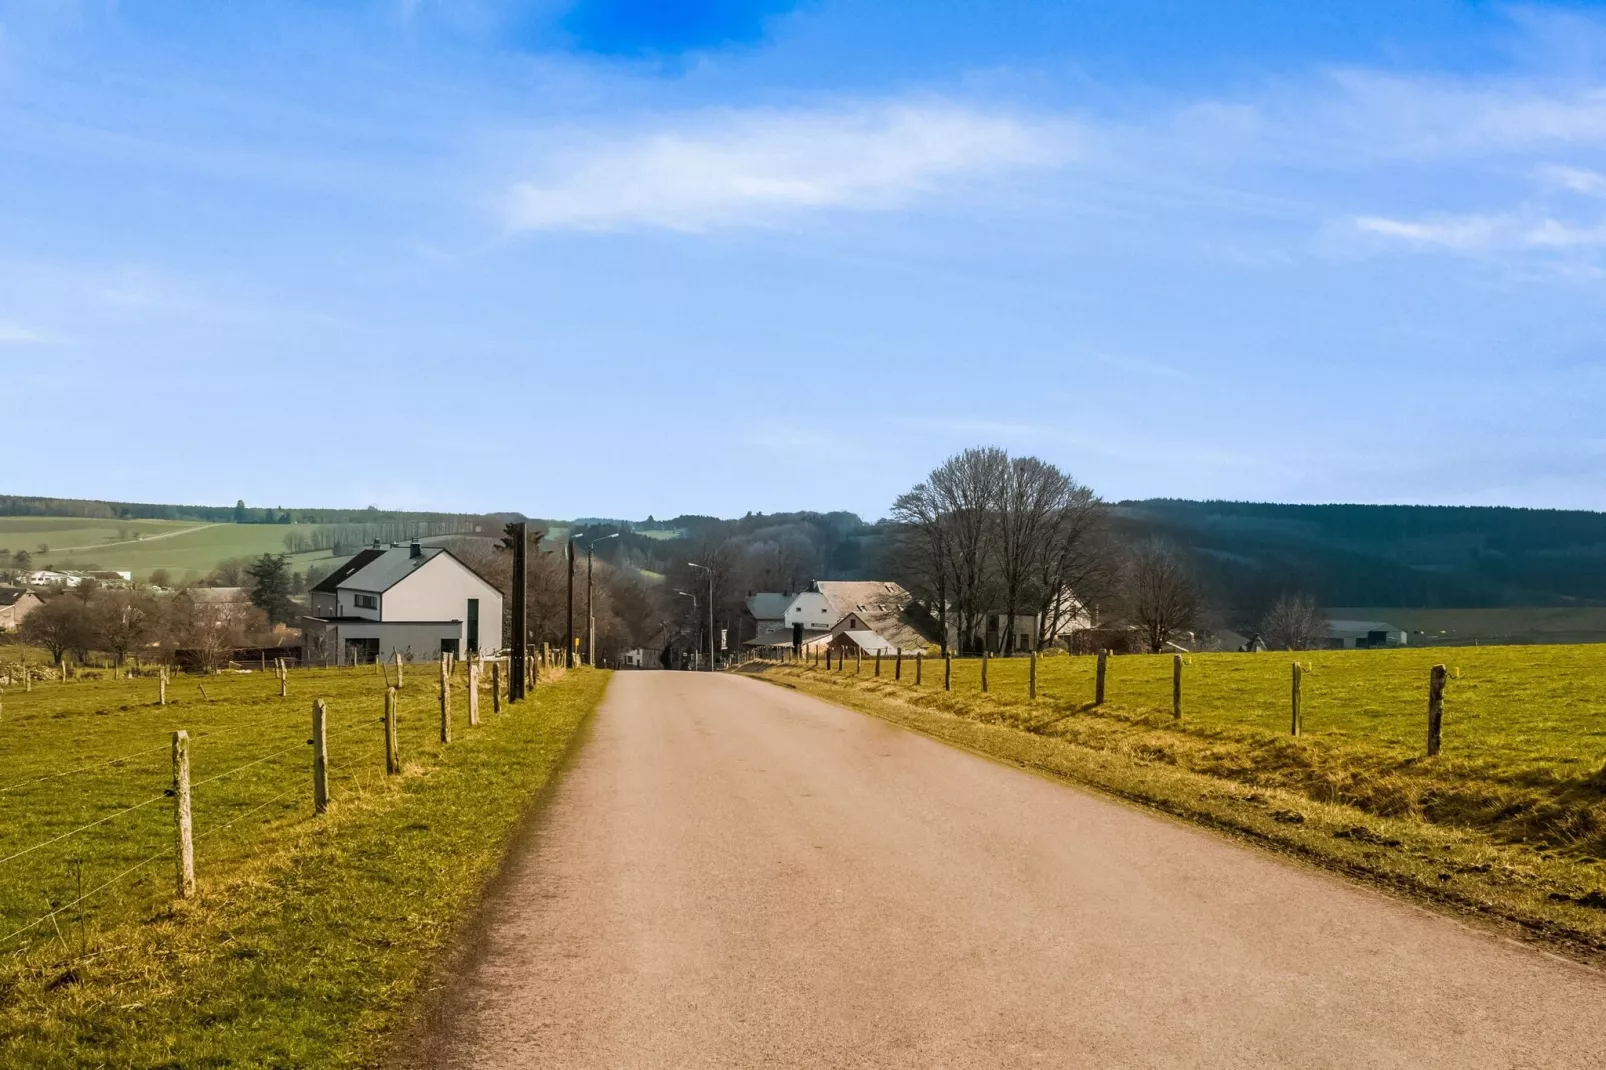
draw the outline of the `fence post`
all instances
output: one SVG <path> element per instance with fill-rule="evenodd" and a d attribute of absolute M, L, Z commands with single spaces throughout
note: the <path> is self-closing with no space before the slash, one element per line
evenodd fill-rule
<path fill-rule="evenodd" d="M 1182 697 L 1183 659 L 1181 654 L 1173 654 L 1173 717 L 1176 721 L 1182 718 Z"/>
<path fill-rule="evenodd" d="M 1029 651 L 1029 699 L 1034 700 L 1037 698 L 1038 657 L 1036 650 Z"/>
<path fill-rule="evenodd" d="M 1430 675 L 1430 690 L 1428 714 L 1428 732 L 1427 753 L 1430 757 L 1440 754 L 1443 705 L 1443 700 L 1446 683 L 1446 667 L 1441 664 L 1432 667 Z"/>
<path fill-rule="evenodd" d="M 440 693 L 439 697 L 440 713 L 440 741 L 448 744 L 451 740 L 450 699 L 447 655 L 443 653 L 440 663 Z"/>
<path fill-rule="evenodd" d="M 901 680 L 901 669 L 903 657 L 903 652 L 901 646 L 896 650 L 895 663 L 895 670 L 894 677 L 895 681 Z"/>
<path fill-rule="evenodd" d="M 492 674 L 491 686 L 492 692 L 492 706 L 493 714 L 500 714 L 501 704 L 500 661 L 494 659 L 491 664 Z"/>
<path fill-rule="evenodd" d="M 397 695 L 396 686 L 387 687 L 385 706 L 384 725 L 384 736 L 386 763 L 386 771 L 388 775 L 398 775 L 402 772 L 399 754 Z"/>
<path fill-rule="evenodd" d="M 1101 649 L 1097 656 L 1095 690 L 1095 705 L 1101 705 L 1105 702 L 1108 649 Z"/>
<path fill-rule="evenodd" d="M 191 806 L 189 735 L 186 730 L 177 730 L 172 735 L 173 794 L 175 803 L 176 847 L 176 894 L 179 899 L 190 899 L 195 893 L 193 842 L 193 828 Z"/>
<path fill-rule="evenodd" d="M 1299 737 L 1301 730 L 1301 697 L 1303 668 L 1297 660 L 1292 666 L 1291 705 L 1291 735 Z"/>
<path fill-rule="evenodd" d="M 311 743 L 314 749 L 313 756 L 313 781 L 314 809 L 316 814 L 324 814 L 328 808 L 326 719 L 327 709 L 324 700 L 318 698 L 313 705 L 313 736 Z"/>
<path fill-rule="evenodd" d="M 471 656 L 467 663 L 467 671 L 469 721 L 470 727 L 479 725 L 479 698 L 478 694 L 479 682 L 479 668 L 475 660 Z"/>
<path fill-rule="evenodd" d="M 989 651 L 984 647 L 981 665 L 981 691 L 986 694 L 989 690 L 989 664 L 990 660 Z"/>
<path fill-rule="evenodd" d="M 403 684 L 403 677 L 402 658 L 399 650 L 394 650 L 393 655 L 396 672 L 396 686 L 399 690 Z"/>
<path fill-rule="evenodd" d="M 855 644 L 855 675 L 859 675 L 862 670 L 862 649 Z"/>
<path fill-rule="evenodd" d="M 944 691 L 951 691 L 952 654 L 944 652 Z"/>
<path fill-rule="evenodd" d="M 921 684 L 923 660 L 923 651 L 917 650 L 915 658 L 915 685 L 917 688 Z"/>
<path fill-rule="evenodd" d="M 167 679 L 167 674 L 165 666 L 161 670 L 159 677 L 158 696 L 158 705 L 164 707 L 166 704 Z"/>
<path fill-rule="evenodd" d="M 279 661 L 279 681 L 280 685 L 279 694 L 281 698 L 287 697 L 287 667 L 282 657 Z"/>
<path fill-rule="evenodd" d="M 879 678 L 881 674 L 881 651 L 877 648 L 874 659 L 874 675 Z"/>

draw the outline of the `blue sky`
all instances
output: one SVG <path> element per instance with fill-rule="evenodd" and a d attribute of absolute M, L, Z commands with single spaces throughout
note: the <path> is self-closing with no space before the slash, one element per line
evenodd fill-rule
<path fill-rule="evenodd" d="M 1107 496 L 1601 507 L 1606 422 L 1606 8 L 1410 0 L 1317 4 L 1191 0 L 1094 2 L 597 2 L 0 0 L 0 364 L 11 400 L 8 492 L 142 500 L 522 511 L 555 516 L 848 508 L 872 517 L 950 451 L 985 442 L 1055 460 Z"/>

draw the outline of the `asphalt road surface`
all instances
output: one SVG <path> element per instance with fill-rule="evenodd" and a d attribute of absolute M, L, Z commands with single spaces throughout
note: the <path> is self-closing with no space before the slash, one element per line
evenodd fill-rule
<path fill-rule="evenodd" d="M 486 908 L 482 934 L 410 1059 L 415 1066 L 491 1069 L 520 1067 L 1606 1067 L 1606 975 L 1209 833 L 962 752 L 880 721 L 752 679 L 673 672 L 618 673 L 589 738 Z"/>

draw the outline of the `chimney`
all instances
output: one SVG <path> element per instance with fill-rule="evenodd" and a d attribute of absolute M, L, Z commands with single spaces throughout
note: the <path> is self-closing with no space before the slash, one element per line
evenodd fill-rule
<path fill-rule="evenodd" d="M 381 549 L 381 544 L 380 540 L 376 539 L 373 541 L 372 548 L 376 550 Z"/>
<path fill-rule="evenodd" d="M 422 555 L 422 549 L 420 544 L 416 539 L 411 543 L 410 550 L 410 558 L 420 558 Z"/>

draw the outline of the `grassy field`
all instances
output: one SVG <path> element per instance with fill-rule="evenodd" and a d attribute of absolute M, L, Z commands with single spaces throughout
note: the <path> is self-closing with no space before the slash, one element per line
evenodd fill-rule
<path fill-rule="evenodd" d="M 285 534 L 295 529 L 289 525 L 208 524 L 186 521 L 124 520 L 36 517 L 0 517 L 0 548 L 30 553 L 34 567 L 78 568 L 91 564 L 101 568 L 134 572 L 136 579 L 146 579 L 154 569 L 166 569 L 175 583 L 202 578 L 224 560 L 283 552 Z M 319 561 L 335 564 L 327 550 L 293 557 L 293 568 L 304 569 L 308 563 Z"/>
<path fill-rule="evenodd" d="M 1410 645 L 1478 645 L 1606 643 L 1606 606 L 1580 607 L 1517 607 L 1482 609 L 1339 608 L 1327 611 L 1332 619 L 1383 621 L 1408 630 Z"/>
<path fill-rule="evenodd" d="M 1589 950 L 1606 950 L 1606 649 L 1584 646 L 1321 652 L 1303 653 L 1303 734 L 1290 736 L 1291 655 L 1206 654 L 1184 660 L 1184 717 L 1171 718 L 1172 657 L 1128 656 L 1110 658 L 1105 705 L 1093 706 L 1095 658 L 1060 656 L 1040 659 L 1039 699 L 1029 701 L 1026 659 L 991 661 L 988 694 L 981 693 L 979 661 L 955 661 L 953 692 L 942 693 L 942 661 L 928 660 L 918 689 L 907 664 L 902 682 L 893 682 L 890 662 L 876 679 L 870 662 L 829 672 L 796 666 L 764 668 L 767 677 L 979 750 L 1262 839 L 1307 857 L 1423 894 L 1464 910 L 1498 916 Z M 1450 669 L 1441 756 L 1425 758 L 1428 672 L 1439 661 Z"/>
<path fill-rule="evenodd" d="M 533 700 L 493 717 L 486 694 L 479 728 L 467 725 L 465 673 L 456 676 L 455 742 L 440 744 L 438 699 L 429 667 L 420 666 L 401 691 L 402 777 L 384 773 L 381 722 L 383 683 L 375 668 L 293 671 L 286 700 L 270 674 L 205 677 L 175 677 L 160 708 L 153 678 L 53 683 L 5 693 L 0 733 L 0 1067 L 372 1066 L 382 1057 L 388 1034 L 415 1010 L 422 984 L 497 867 L 512 829 L 553 773 L 606 684 L 607 674 L 582 670 L 540 685 Z M 190 731 L 197 899 L 175 901 L 170 732 Z M 331 811 L 312 815 L 309 736 L 312 698 L 328 700 Z"/>

